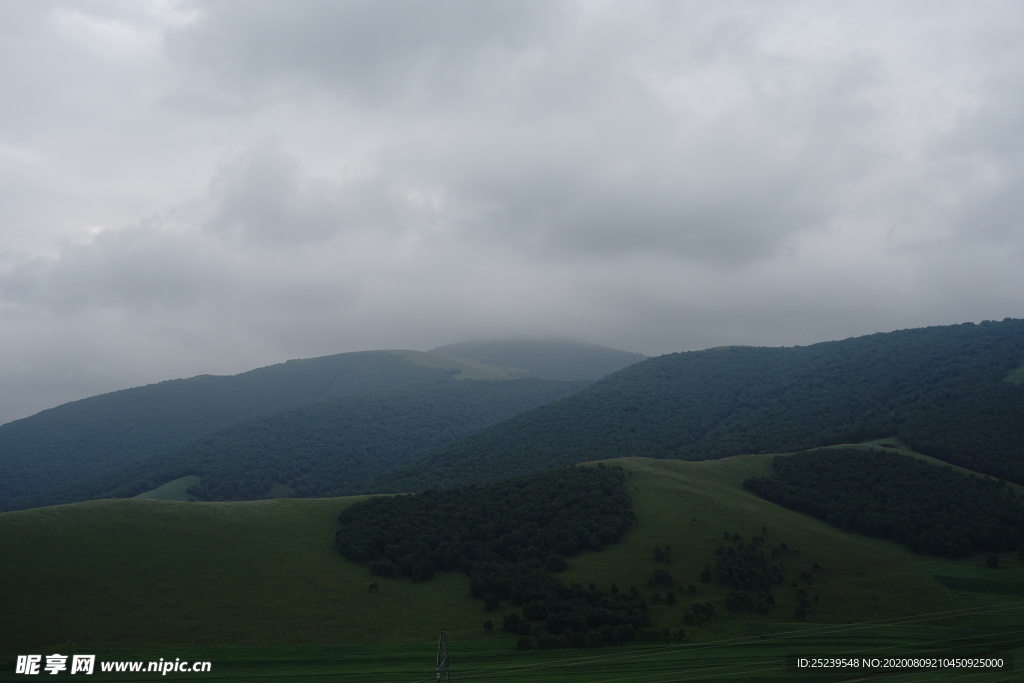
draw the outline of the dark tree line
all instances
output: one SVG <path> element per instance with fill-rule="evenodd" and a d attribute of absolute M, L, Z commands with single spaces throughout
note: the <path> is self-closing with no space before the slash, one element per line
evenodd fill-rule
<path fill-rule="evenodd" d="M 586 645 L 588 632 L 605 630 L 606 642 L 617 642 L 616 628 L 629 624 L 634 630 L 649 625 L 646 606 L 639 596 L 566 585 L 550 573 L 566 569 L 566 559 L 583 550 L 598 550 L 619 541 L 635 520 L 625 488 L 625 473 L 619 468 L 571 467 L 483 486 L 470 486 L 444 491 L 431 490 L 412 495 L 372 498 L 354 505 L 340 514 L 336 541 L 341 555 L 367 566 L 374 575 L 427 581 L 438 571 L 461 571 L 469 575 L 472 595 L 484 601 L 485 609 L 495 610 L 504 600 L 522 609 L 504 623 L 506 630 L 537 639 L 547 634 L 546 643 L 574 646 Z"/>
<path fill-rule="evenodd" d="M 743 486 L 764 498 L 793 510 L 809 514 L 841 529 L 898 541 L 915 551 L 951 557 L 965 557 L 976 551 L 1003 552 L 1015 549 L 1024 541 L 1024 508 L 1002 481 L 966 475 L 947 467 L 941 468 L 897 453 L 878 453 L 855 449 L 827 449 L 773 458 L 773 477 L 748 479 Z"/>

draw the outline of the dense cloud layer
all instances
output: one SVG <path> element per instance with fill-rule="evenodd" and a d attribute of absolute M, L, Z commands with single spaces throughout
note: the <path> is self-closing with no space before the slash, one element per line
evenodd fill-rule
<path fill-rule="evenodd" d="M 1024 232 L 1019 229 L 1024 180 L 1024 9 L 1017 3 L 635 2 L 170 2 L 37 2 L 0 5 L 0 85 L 6 94 L 0 120 L 0 317 L 7 353 L 0 363 L 0 422 L 99 391 L 204 372 L 234 372 L 289 358 L 372 348 L 423 348 L 473 337 L 554 333 L 650 354 L 728 344 L 799 344 L 899 328 L 1022 315 Z"/>

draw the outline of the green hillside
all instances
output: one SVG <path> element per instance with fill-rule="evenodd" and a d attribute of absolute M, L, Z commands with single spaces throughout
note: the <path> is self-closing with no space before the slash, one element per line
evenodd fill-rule
<path fill-rule="evenodd" d="M 645 359 L 644 355 L 565 339 L 515 339 L 510 340 L 466 342 L 441 346 L 431 350 L 430 353 L 474 365 L 483 370 L 498 371 L 513 377 L 538 377 L 548 379 L 579 380 L 596 380 L 622 368 Z"/>
<path fill-rule="evenodd" d="M 340 495 L 361 488 L 367 480 L 398 465 L 408 463 L 480 429 L 580 390 L 580 383 L 531 379 L 512 381 L 449 381 L 325 399 L 270 415 L 253 418 L 203 435 L 180 447 L 77 482 L 28 501 L 37 505 L 56 504 L 105 497 L 131 497 L 161 484 L 190 474 L 201 478 L 188 491 L 197 500 L 252 500 L 270 497 Z"/>
<path fill-rule="evenodd" d="M 573 396 L 491 427 L 413 464 L 381 477 L 368 491 L 414 491 L 439 485 L 488 481 L 594 459 L 633 456 L 702 460 L 746 453 L 788 452 L 841 443 L 896 436 L 919 452 L 1005 479 L 1024 484 L 1024 386 L 1005 381 L 1024 359 L 1024 319 L 913 329 L 791 348 L 726 347 L 660 356 L 626 367 Z"/>
<path fill-rule="evenodd" d="M 13 671 L 13 655 L 32 652 L 96 652 L 113 659 L 193 658 L 214 661 L 213 678 L 233 680 L 430 680 L 439 629 L 447 630 L 453 670 L 461 679 L 614 681 L 630 676 L 655 676 L 649 680 L 700 679 L 698 672 L 715 672 L 714 680 L 786 679 L 786 655 L 851 656 L 906 654 L 940 646 L 943 653 L 997 653 L 1016 648 L 1021 655 L 1023 561 L 1004 553 L 998 570 L 987 569 L 981 557 L 951 560 L 914 555 L 894 543 L 847 533 L 763 500 L 742 488 L 745 479 L 770 473 L 770 456 L 750 456 L 703 462 L 627 459 L 613 462 L 627 469 L 627 486 L 637 520 L 622 542 L 572 557 L 561 580 L 637 592 L 647 601 L 653 627 L 686 631 L 685 639 L 581 650 L 515 651 L 516 638 L 500 631 L 506 605 L 491 613 L 470 596 L 468 578 L 443 571 L 427 582 L 372 577 L 365 568 L 341 557 L 334 544 L 338 513 L 356 499 L 307 499 L 220 503 L 192 503 L 152 500 L 106 500 L 0 514 L 0 585 L 4 596 L 0 667 Z M 776 605 L 764 614 L 726 609 L 728 589 L 717 580 L 703 582 L 700 573 L 723 557 L 718 548 L 737 547 L 759 537 L 767 548 L 782 548 L 787 582 L 773 588 Z M 678 602 L 665 604 L 665 587 L 647 584 L 658 569 L 672 575 Z M 702 625 L 685 622 L 695 603 L 715 605 L 716 618 Z M 803 590 L 814 601 L 802 622 L 794 616 Z M 487 619 L 500 626 L 492 635 L 483 630 Z M 814 680 L 844 680 L 850 676 L 822 676 Z M 1015 680 L 1003 674 L 977 680 Z M 368 591 L 369 581 L 379 581 L 380 591 Z"/>
<path fill-rule="evenodd" d="M 202 376 L 120 391 L 72 403 L 0 427 L 0 460 L 7 476 L 0 484 L 0 510 L 43 506 L 98 498 L 136 495 L 183 476 L 199 476 L 191 496 L 204 500 L 238 500 L 287 495 L 303 496 L 347 493 L 367 478 L 418 458 L 479 429 L 578 390 L 579 383 L 532 380 L 528 382 L 457 382 L 452 380 L 508 380 L 508 375 L 425 352 L 400 350 L 353 353 L 289 362 L 229 377 Z"/>
<path fill-rule="evenodd" d="M 192 501 L 196 500 L 195 496 L 189 494 L 189 489 L 201 483 L 201 478 L 195 475 L 188 475 L 172 480 L 155 488 L 133 496 L 133 498 L 140 499 L 172 500 L 181 501 Z"/>
<path fill-rule="evenodd" d="M 70 403 L 0 426 L 0 463 L 6 475 L 0 481 L 0 510 L 27 506 L 24 501 L 58 486 L 111 470 L 116 470 L 144 458 L 171 449 L 192 438 L 256 416 L 275 413 L 332 396 L 349 396 L 402 387 L 429 385 L 447 381 L 460 370 L 456 367 L 425 367 L 422 363 L 410 362 L 399 353 L 378 351 L 341 354 L 303 360 L 294 360 L 232 376 L 202 376 L 127 389 Z"/>

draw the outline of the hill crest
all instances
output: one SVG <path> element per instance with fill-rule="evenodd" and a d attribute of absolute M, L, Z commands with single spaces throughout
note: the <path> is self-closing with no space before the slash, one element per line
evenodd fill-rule
<path fill-rule="evenodd" d="M 523 338 L 469 341 L 439 346 L 428 352 L 504 373 L 511 377 L 537 377 L 545 379 L 582 380 L 593 381 L 630 365 L 648 359 L 644 355 L 582 342 L 569 338 Z"/>

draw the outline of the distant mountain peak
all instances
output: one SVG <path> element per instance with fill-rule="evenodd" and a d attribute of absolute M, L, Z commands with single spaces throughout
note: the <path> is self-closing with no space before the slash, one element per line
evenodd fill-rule
<path fill-rule="evenodd" d="M 595 380 L 647 358 L 643 355 L 605 347 L 564 337 L 552 337 L 540 338 L 520 337 L 512 338 L 468 341 L 440 346 L 429 351 L 433 354 L 485 367 L 502 372 L 512 377 L 536 377 L 548 379 Z"/>

